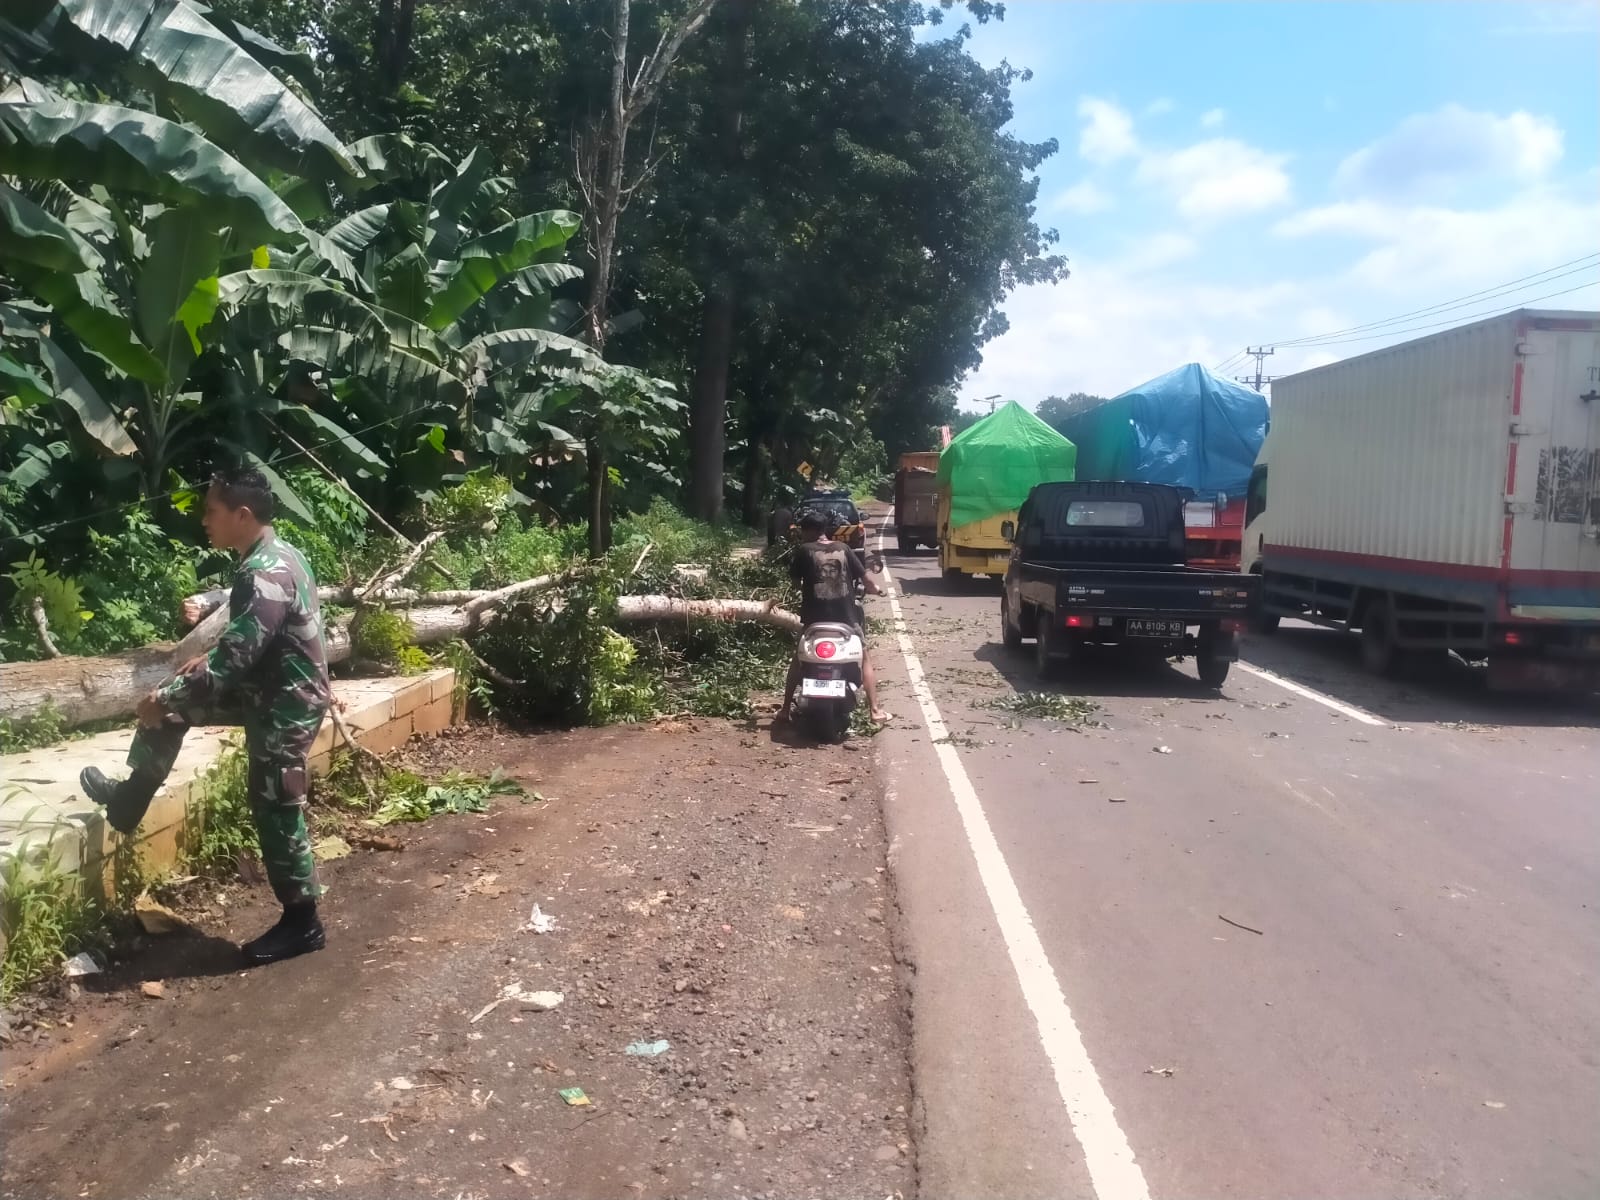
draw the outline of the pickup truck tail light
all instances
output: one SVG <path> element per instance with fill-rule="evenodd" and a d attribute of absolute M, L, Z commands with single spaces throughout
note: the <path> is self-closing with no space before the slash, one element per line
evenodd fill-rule
<path fill-rule="evenodd" d="M 1093 615 L 1085 613 L 1069 613 L 1065 619 L 1065 627 L 1070 628 L 1086 628 L 1093 627 L 1095 622 Z"/>
<path fill-rule="evenodd" d="M 1223 632 L 1237 634 L 1245 632 L 1247 628 L 1247 622 L 1242 620 L 1232 619 L 1226 619 L 1220 622 L 1220 627 Z"/>

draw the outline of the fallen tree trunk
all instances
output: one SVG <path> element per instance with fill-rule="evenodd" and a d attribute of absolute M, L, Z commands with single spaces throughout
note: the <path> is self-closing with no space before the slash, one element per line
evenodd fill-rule
<path fill-rule="evenodd" d="M 105 657 L 64 656 L 43 661 L 0 664 L 0 719 L 17 720 L 35 716 L 49 704 L 67 725 L 131 715 L 140 698 L 172 676 L 180 664 L 214 646 L 223 624 L 212 616 L 214 629 L 201 637 L 204 622 L 181 643 L 156 645 Z M 618 597 L 618 621 L 631 622 L 756 621 L 793 634 L 801 630 L 798 617 L 770 602 L 733 599 L 691 600 L 659 595 Z M 489 606 L 471 607 L 481 596 L 462 606 L 437 605 L 393 610 L 408 622 L 416 645 L 435 644 L 478 631 L 494 619 L 499 609 Z M 324 649 L 330 665 L 347 660 L 352 654 L 348 619 L 327 626 Z M 521 585 L 499 590 L 498 603 L 502 604 L 532 590 Z M 541 577 L 540 583 L 560 577 Z"/>

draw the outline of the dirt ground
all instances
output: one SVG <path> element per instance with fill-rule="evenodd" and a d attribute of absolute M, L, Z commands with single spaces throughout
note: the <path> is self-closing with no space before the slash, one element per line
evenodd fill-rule
<path fill-rule="evenodd" d="M 534 735 L 481 726 L 416 750 L 432 768 L 503 769 L 545 799 L 398 829 L 401 852 L 361 851 L 325 866 L 327 950 L 249 974 L 237 970 L 231 943 L 271 923 L 270 895 L 260 886 L 203 897 L 202 935 L 151 938 L 7 1050 L 0 1107 L 6 1142 L 0 1189 L 5 1197 L 519 1197 L 890 1197 L 914 1192 L 905 1006 L 891 943 L 892 898 L 869 744 L 791 747 L 761 726 L 706 721 Z M 663 1039 L 671 1045 L 657 1056 L 629 1056 L 626 1046 Z M 552 933 L 527 928 L 535 903 L 557 923 Z M 563 994 L 552 1010 L 526 997 L 547 990 Z M 571 1107 L 558 1092 L 575 1086 L 590 1103 Z M 145 996 L 144 982 L 160 981 L 162 997 Z"/>

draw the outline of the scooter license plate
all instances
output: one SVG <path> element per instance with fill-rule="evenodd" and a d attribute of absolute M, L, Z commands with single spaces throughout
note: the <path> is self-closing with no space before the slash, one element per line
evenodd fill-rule
<path fill-rule="evenodd" d="M 843 698 L 847 696 L 848 681 L 841 679 L 828 680 L 809 678 L 803 678 L 801 687 L 802 695 L 806 697 Z"/>

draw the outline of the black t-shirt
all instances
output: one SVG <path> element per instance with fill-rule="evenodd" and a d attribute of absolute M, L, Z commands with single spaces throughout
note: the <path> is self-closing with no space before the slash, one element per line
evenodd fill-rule
<path fill-rule="evenodd" d="M 803 625 L 829 621 L 858 627 L 861 623 L 854 583 L 867 575 L 860 555 L 842 542 L 805 542 L 796 547 L 791 562 L 791 575 L 801 587 L 802 597 L 799 614 Z"/>

